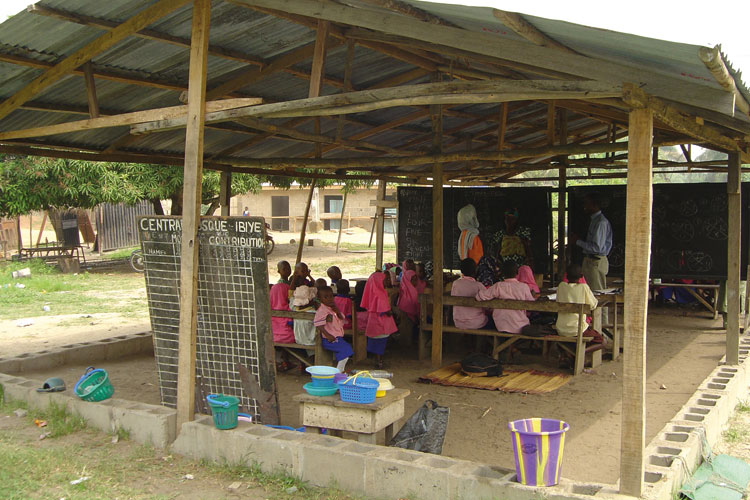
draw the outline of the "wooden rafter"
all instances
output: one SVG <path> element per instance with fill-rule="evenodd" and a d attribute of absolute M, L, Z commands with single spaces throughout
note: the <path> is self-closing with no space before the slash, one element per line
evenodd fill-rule
<path fill-rule="evenodd" d="M 524 38 L 537 45 L 557 50 L 571 54 L 577 54 L 579 53 L 548 36 L 524 18 L 521 14 L 497 9 L 493 9 L 493 15 L 498 19 L 506 26 Z"/>
<path fill-rule="evenodd" d="M 96 118 L 100 116 L 99 104 L 96 91 L 96 86 L 90 61 L 83 65 L 84 72 L 89 114 L 91 118 Z"/>
<path fill-rule="evenodd" d="M 166 119 L 187 118 L 188 105 L 183 105 L 135 112 L 64 123 L 16 131 L 0 132 L 0 140 L 6 140 L 39 137 L 87 130 L 116 127 L 151 122 L 156 119 Z M 255 98 L 243 98 L 206 102 L 206 109 L 207 113 L 260 104 L 263 99 Z"/>
<path fill-rule="evenodd" d="M 145 9 L 128 20 L 87 44 L 46 71 L 13 95 L 13 96 L 0 103 L 0 119 L 2 119 L 36 95 L 95 56 L 115 45 L 128 36 L 140 30 L 178 8 L 187 4 L 190 0 L 160 0 L 159 2 Z"/>

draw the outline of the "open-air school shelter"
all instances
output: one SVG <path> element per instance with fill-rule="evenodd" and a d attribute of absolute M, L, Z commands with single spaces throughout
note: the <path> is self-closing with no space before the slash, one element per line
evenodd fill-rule
<path fill-rule="evenodd" d="M 587 167 L 588 178 L 627 177 L 623 402 L 620 492 L 638 496 L 644 487 L 645 342 L 651 231 L 652 175 L 657 172 L 726 171 L 729 213 L 727 365 L 739 363 L 740 197 L 741 164 L 750 161 L 750 94 L 720 50 L 662 41 L 496 10 L 398 0 L 108 0 L 44 0 L 0 25 L 0 153 L 100 161 L 184 165 L 185 176 L 181 281 L 181 310 L 177 424 L 193 419 L 196 316 L 197 234 L 202 168 L 221 170 L 227 208 L 229 178 L 233 172 L 342 180 L 359 179 L 433 186 L 433 228 L 442 228 L 442 186 L 513 184 L 520 173 L 544 170 L 559 181 L 559 241 L 564 241 L 566 169 Z M 728 163 L 694 161 L 691 143 L 728 153 Z M 432 361 L 438 367 L 442 358 L 442 328 L 439 318 L 433 328 Z M 682 145 L 684 162 L 659 160 L 658 146 Z M 434 269 L 443 269 L 442 233 L 433 231 Z M 436 272 L 433 302 L 438 311 L 442 303 L 443 276 Z M 382 217 L 378 245 L 382 257 Z"/>

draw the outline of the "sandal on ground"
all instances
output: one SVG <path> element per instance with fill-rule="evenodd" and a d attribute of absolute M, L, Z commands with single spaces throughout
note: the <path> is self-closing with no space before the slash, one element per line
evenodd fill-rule
<path fill-rule="evenodd" d="M 284 361 L 280 363 L 277 363 L 277 372 L 285 372 L 297 367 L 297 365 L 292 364 L 286 361 Z"/>

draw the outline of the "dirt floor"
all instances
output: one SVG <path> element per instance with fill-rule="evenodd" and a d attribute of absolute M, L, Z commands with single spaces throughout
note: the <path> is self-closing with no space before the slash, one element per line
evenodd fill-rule
<path fill-rule="evenodd" d="M 415 347 L 400 347 L 395 341 L 389 348 L 386 368 L 395 372 L 394 385 L 412 390 L 406 402 L 406 416 L 410 415 L 429 398 L 451 408 L 451 417 L 444 449 L 445 455 L 477 461 L 508 468 L 513 468 L 512 449 L 507 424 L 510 420 L 532 417 L 547 417 L 565 420 L 571 427 L 566 445 L 563 475 L 571 479 L 613 483 L 618 480 L 622 362 L 607 361 L 598 368 L 573 379 L 561 389 L 545 395 L 525 395 L 422 384 L 416 378 L 431 371 L 429 361 L 417 362 Z M 709 320 L 708 313 L 695 309 L 655 309 L 649 316 L 647 402 L 647 440 L 651 439 L 688 399 L 698 385 L 716 365 L 724 350 L 724 334 L 719 321 Z M 118 397 L 156 404 L 160 403 L 155 362 L 152 357 L 134 357 L 101 365 L 109 372 Z M 295 370 L 278 376 L 282 424 L 298 427 L 299 413 L 291 399 L 310 378 Z M 61 376 L 71 388 L 86 367 L 84 364 L 24 375 L 40 381 L 50 376 Z M 463 339 L 455 336 L 446 341 L 445 364 L 458 360 L 465 351 Z M 538 356 L 527 354 L 513 360 L 515 365 L 551 371 L 557 370 L 552 366 L 543 364 Z M 373 368 L 372 361 L 362 363 L 357 368 Z"/>

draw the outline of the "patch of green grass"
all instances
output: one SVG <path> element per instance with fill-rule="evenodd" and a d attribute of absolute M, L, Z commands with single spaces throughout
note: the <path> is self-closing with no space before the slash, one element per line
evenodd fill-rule
<path fill-rule="evenodd" d="M 750 412 L 750 404 L 746 403 L 747 402 L 741 402 L 736 406 L 735 411 L 738 413 L 745 413 Z"/>
<path fill-rule="evenodd" d="M 47 424 L 42 430 L 52 433 L 47 437 L 54 438 L 69 435 L 82 430 L 86 428 L 85 420 L 78 415 L 74 415 L 69 412 L 66 407 L 53 402 L 45 409 L 30 408 L 26 402 L 18 400 L 6 400 L 2 399 L 0 403 L 0 411 L 9 413 L 17 409 L 24 409 L 28 412 L 26 417 L 31 423 L 35 420 L 45 421 Z"/>
<path fill-rule="evenodd" d="M 202 460 L 201 465 L 207 468 L 208 470 L 232 480 L 248 480 L 270 491 L 277 490 L 282 491 L 275 498 L 292 499 L 319 500 L 323 499 L 330 500 L 354 500 L 359 498 L 346 493 L 334 486 L 323 489 L 311 486 L 307 483 L 297 478 L 281 472 L 264 472 L 259 463 L 255 462 L 250 467 L 226 463 L 218 464 Z M 285 491 L 292 487 L 296 487 L 297 491 L 291 495 Z"/>
<path fill-rule="evenodd" d="M 130 438 L 130 432 L 122 427 L 118 427 L 112 434 L 112 435 L 117 437 L 118 440 L 129 440 Z"/>
<path fill-rule="evenodd" d="M 102 260 L 116 260 L 129 259 L 133 251 L 140 248 L 139 246 L 132 247 L 116 250 L 111 252 L 107 252 L 102 254 Z"/>
<path fill-rule="evenodd" d="M 24 263 L 15 262 L 0 264 L 0 318 L 9 319 L 66 314 L 89 314 L 101 312 L 110 312 L 139 315 L 148 312 L 145 298 L 128 299 L 126 295 L 145 286 L 143 275 L 110 273 L 104 274 L 86 272 L 75 275 L 61 273 L 38 260 L 32 260 Z M 32 276 L 13 281 L 10 273 L 25 265 L 31 268 Z M 112 297 L 113 290 L 122 297 L 121 301 Z M 51 311 L 43 311 L 43 305 L 48 305 Z M 16 288 L 17 283 L 23 284 L 25 288 Z"/>
<path fill-rule="evenodd" d="M 748 438 L 748 432 L 747 430 L 735 427 L 731 427 L 723 433 L 724 440 L 730 443 L 734 443 L 744 441 Z"/>

